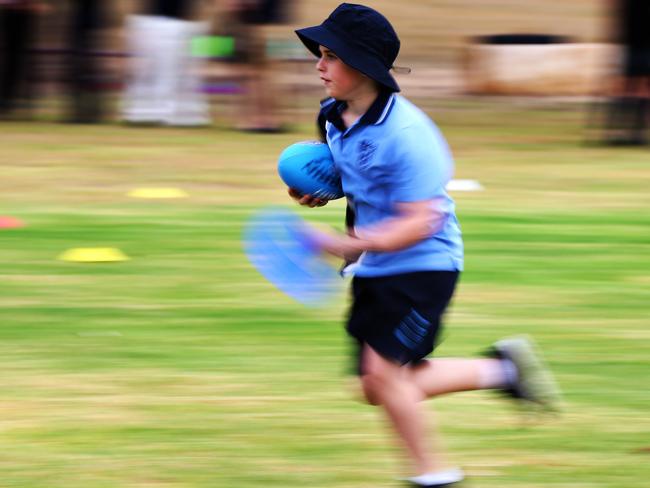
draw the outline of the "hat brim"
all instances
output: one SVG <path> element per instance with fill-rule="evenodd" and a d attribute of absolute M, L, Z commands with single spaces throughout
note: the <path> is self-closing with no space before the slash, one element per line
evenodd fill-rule
<path fill-rule="evenodd" d="M 359 71 L 383 86 L 394 92 L 400 92 L 399 86 L 386 67 L 378 60 L 361 49 L 357 47 L 354 43 L 348 42 L 340 36 L 321 25 L 296 30 L 295 32 L 301 41 L 307 48 L 311 52 L 317 57 L 321 57 L 319 46 L 321 45 L 331 50 L 347 65 Z"/>

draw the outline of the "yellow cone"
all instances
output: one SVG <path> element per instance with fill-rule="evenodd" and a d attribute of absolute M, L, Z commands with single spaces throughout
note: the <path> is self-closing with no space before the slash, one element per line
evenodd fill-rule
<path fill-rule="evenodd" d="M 134 198 L 155 199 L 160 199 L 183 198 L 188 196 L 186 192 L 178 188 L 166 187 L 168 188 L 162 187 L 155 188 L 151 187 L 152 188 L 140 188 L 134 189 L 128 192 L 127 195 Z"/>
<path fill-rule="evenodd" d="M 107 247 L 108 248 L 72 248 L 67 250 L 58 257 L 59 260 L 74 262 L 85 262 L 89 263 L 100 262 L 110 262 L 125 261 L 131 259 L 119 249 Z"/>

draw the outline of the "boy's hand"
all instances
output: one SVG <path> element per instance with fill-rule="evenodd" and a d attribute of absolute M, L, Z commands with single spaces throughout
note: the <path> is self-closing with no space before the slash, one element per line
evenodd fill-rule
<path fill-rule="evenodd" d="M 304 229 L 308 238 L 315 247 L 321 251 L 341 258 L 348 262 L 352 262 L 356 261 L 364 250 L 362 241 L 351 236 L 331 231 L 326 231 L 309 226 Z"/>
<path fill-rule="evenodd" d="M 321 199 L 310 195 L 303 195 L 299 192 L 292 188 L 288 188 L 288 194 L 301 205 L 305 206 L 309 206 L 311 208 L 317 207 L 321 207 L 327 204 L 328 200 Z"/>

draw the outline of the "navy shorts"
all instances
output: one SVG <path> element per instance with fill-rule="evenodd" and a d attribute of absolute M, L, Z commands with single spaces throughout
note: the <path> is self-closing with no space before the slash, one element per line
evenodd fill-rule
<path fill-rule="evenodd" d="M 353 300 L 346 329 L 354 340 L 356 368 L 358 374 L 363 374 L 362 367 L 363 345 L 367 344 L 383 357 L 403 365 L 416 363 L 431 353 L 435 347 L 441 325 L 441 318 L 451 299 L 460 273 L 454 271 L 426 271 L 379 277 L 354 277 L 352 284 Z"/>

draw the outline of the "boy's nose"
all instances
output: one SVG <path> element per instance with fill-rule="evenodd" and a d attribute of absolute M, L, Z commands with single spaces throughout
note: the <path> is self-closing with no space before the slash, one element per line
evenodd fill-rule
<path fill-rule="evenodd" d="M 321 72 L 324 71 L 323 62 L 323 58 L 321 57 L 317 60 L 316 67 L 317 71 Z"/>

